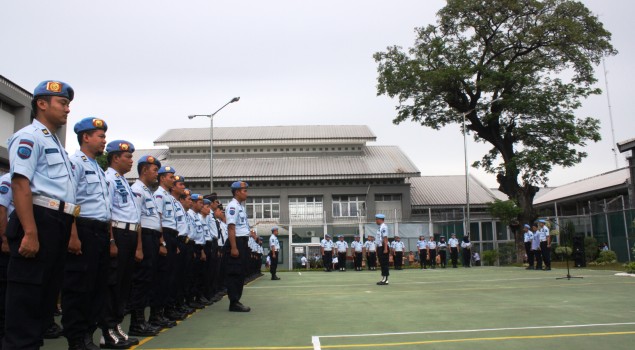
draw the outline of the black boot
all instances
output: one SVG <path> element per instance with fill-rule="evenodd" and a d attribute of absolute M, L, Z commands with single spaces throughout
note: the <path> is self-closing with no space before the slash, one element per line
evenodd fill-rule
<path fill-rule="evenodd" d="M 152 326 L 162 328 L 171 328 L 175 326 L 176 326 L 176 322 L 168 320 L 168 319 L 163 317 L 164 310 L 165 309 L 156 307 L 152 307 L 151 310 L 150 315 L 149 322 Z"/>
<path fill-rule="evenodd" d="M 158 330 L 154 327 L 145 321 L 144 309 L 137 309 L 131 311 L 131 318 L 129 330 L 129 334 L 133 336 L 140 336 L 145 337 L 154 336 L 158 334 Z"/>
<path fill-rule="evenodd" d="M 94 331 L 90 331 L 90 332 L 85 334 L 83 339 L 84 347 L 87 350 L 98 350 L 99 348 L 93 341 L 93 335 Z"/>
<path fill-rule="evenodd" d="M 133 344 L 126 340 L 121 337 L 118 333 L 116 329 L 103 329 L 102 332 L 102 336 L 100 342 L 100 348 L 105 349 L 126 349 L 130 348 Z"/>
<path fill-rule="evenodd" d="M 54 322 L 47 329 L 44 333 L 43 338 L 46 339 L 56 339 L 62 336 L 63 330 L 61 326 Z"/>
<path fill-rule="evenodd" d="M 187 317 L 187 313 L 182 312 L 178 310 L 177 309 L 176 307 L 172 306 L 167 308 L 164 312 L 164 316 L 169 320 L 174 321 L 179 321 L 183 320 Z"/>
<path fill-rule="evenodd" d="M 86 350 L 85 346 L 84 345 L 84 341 L 82 338 L 78 338 L 76 339 L 68 339 L 68 349 L 71 350 Z"/>
<path fill-rule="evenodd" d="M 137 345 L 139 344 L 139 340 L 137 338 L 131 337 L 123 331 L 123 330 L 120 324 L 117 324 L 116 328 L 115 329 L 116 332 L 119 336 L 119 338 L 124 340 L 130 344 L 133 345 Z"/>
<path fill-rule="evenodd" d="M 250 308 L 249 307 L 244 305 L 238 301 L 234 302 L 231 302 L 229 307 L 229 311 L 236 312 L 249 312 L 250 310 Z"/>

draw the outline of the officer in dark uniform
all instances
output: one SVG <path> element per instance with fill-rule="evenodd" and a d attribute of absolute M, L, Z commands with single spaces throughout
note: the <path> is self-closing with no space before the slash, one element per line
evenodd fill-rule
<path fill-rule="evenodd" d="M 242 295 L 246 271 L 249 263 L 250 251 L 248 247 L 248 241 L 250 233 L 250 229 L 248 221 L 247 213 L 241 203 L 247 199 L 248 195 L 247 189 L 249 185 L 246 182 L 240 181 L 232 183 L 231 188 L 233 198 L 228 205 L 226 212 L 226 219 L 228 227 L 228 244 L 226 244 L 225 253 L 226 283 L 230 302 L 229 311 L 238 312 L 250 312 L 250 307 L 243 305 L 240 301 Z"/>
<path fill-rule="evenodd" d="M 116 140 L 109 143 L 106 147 L 109 168 L 106 173 L 112 205 L 112 215 L 110 243 L 111 266 L 107 299 L 101 325 L 103 335 L 100 344 L 100 348 L 111 348 L 116 349 L 127 348 L 138 344 L 138 339 L 129 337 L 121 327 L 130 294 L 135 265 L 135 261 L 141 261 L 143 257 L 141 238 L 140 211 L 135 200 L 132 190 L 124 176 L 131 170 L 133 163 L 132 155 L 134 148 L 132 143 L 122 140 Z"/>
<path fill-rule="evenodd" d="M 74 96 L 74 91 L 68 84 L 57 81 L 44 81 L 37 86 L 33 94 L 32 109 L 33 122 L 15 133 L 9 140 L 10 173 L 15 209 L 10 218 L 6 233 L 11 253 L 7 271 L 6 309 L 5 316 L 7 320 L 3 345 L 3 349 L 36 349 L 42 346 L 43 332 L 49 325 L 57 306 L 57 299 L 60 289 L 73 216 L 79 215 L 79 206 L 76 206 L 76 183 L 69 157 L 55 134 L 66 123 L 70 104 Z"/>
<path fill-rule="evenodd" d="M 162 328 L 172 327 L 177 324 L 173 322 L 165 322 L 157 316 L 158 308 L 153 308 L 154 325 L 145 320 L 145 307 L 149 305 L 151 291 L 154 287 L 153 283 L 158 272 L 158 255 L 167 255 L 166 245 L 162 234 L 161 219 L 153 193 L 149 188 L 154 186 L 158 177 L 158 171 L 162 164 L 153 156 L 142 156 L 137 162 L 138 178 L 131 187 L 137 206 L 140 210 L 141 236 L 142 240 L 143 260 L 135 263 L 130 299 L 128 307 L 131 312 L 131 318 L 129 330 L 129 334 L 135 336 L 155 336 Z"/>
<path fill-rule="evenodd" d="M 274 226 L 271 230 L 271 235 L 269 241 L 269 246 L 270 250 L 269 254 L 271 262 L 270 268 L 271 278 L 273 280 L 281 280 L 277 275 L 277 268 L 280 248 L 280 244 L 278 238 L 279 231 L 278 233 L 278 227 Z"/>
<path fill-rule="evenodd" d="M 332 268 L 333 262 L 332 263 L 333 256 L 333 252 L 334 244 L 331 240 L 331 236 L 329 234 L 325 234 L 324 238 L 321 242 L 321 254 L 324 266 L 326 272 L 331 272 L 333 267 Z"/>
<path fill-rule="evenodd" d="M 75 125 L 74 129 L 81 149 L 70 157 L 76 172 L 77 190 L 77 202 L 82 208 L 80 216 L 76 218 L 69 243 L 66 261 L 62 294 L 64 336 L 68 339 L 69 349 L 98 349 L 92 339 L 102 312 L 106 296 L 109 262 L 109 225 L 111 218 L 111 203 L 105 173 L 96 162 L 95 158 L 103 153 L 106 143 L 107 124 L 103 120 L 96 118 L 84 118 Z"/>

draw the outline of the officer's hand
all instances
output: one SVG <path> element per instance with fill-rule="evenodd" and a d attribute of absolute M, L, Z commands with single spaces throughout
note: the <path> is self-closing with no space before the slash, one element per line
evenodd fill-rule
<path fill-rule="evenodd" d="M 177 250 L 176 253 L 179 254 L 180 254 L 180 250 L 177 246 Z"/>
<path fill-rule="evenodd" d="M 109 251 L 110 257 L 114 258 L 117 257 L 118 253 L 118 249 L 115 243 L 114 242 L 110 244 Z"/>
<path fill-rule="evenodd" d="M 1 247 L 1 252 L 5 254 L 9 254 L 10 252 L 9 246 L 8 243 L 6 236 L 2 236 Z"/>
<path fill-rule="evenodd" d="M 167 248 L 163 246 L 160 246 L 159 251 L 160 256 L 166 256 L 167 254 Z"/>
<path fill-rule="evenodd" d="M 239 252 L 237 248 L 233 247 L 231 249 L 231 257 L 236 258 L 240 257 L 239 256 Z"/>
<path fill-rule="evenodd" d="M 68 247 L 68 252 L 69 252 L 76 255 L 80 255 L 82 254 L 81 247 L 81 242 L 77 236 L 75 235 L 71 235 L 69 240 Z"/>
<path fill-rule="evenodd" d="M 21 244 L 19 248 L 19 254 L 26 258 L 34 258 L 39 251 L 39 241 L 37 235 L 37 231 L 35 234 L 29 235 L 25 234 L 25 235 L 21 241 Z"/>
<path fill-rule="evenodd" d="M 140 262 L 142 261 L 144 256 L 143 253 L 142 249 L 138 248 L 137 248 L 135 252 L 135 260 L 136 262 Z"/>
<path fill-rule="evenodd" d="M 204 262 L 208 259 L 207 258 L 206 255 L 204 251 L 202 251 L 201 254 L 200 260 Z"/>

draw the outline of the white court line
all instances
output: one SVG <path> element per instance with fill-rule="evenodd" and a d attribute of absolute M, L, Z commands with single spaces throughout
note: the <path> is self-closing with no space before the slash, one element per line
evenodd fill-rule
<path fill-rule="evenodd" d="M 312 342 L 314 349 L 315 350 L 321 350 L 321 348 L 320 341 L 318 336 L 313 336 L 312 338 Z"/>
<path fill-rule="evenodd" d="M 331 335 L 313 336 L 312 339 L 319 338 L 340 338 L 355 337 L 378 336 L 408 335 L 423 334 L 461 333 L 470 333 L 494 331 L 515 330 L 547 329 L 579 328 L 589 327 L 606 326 L 635 325 L 635 322 L 626 322 L 624 323 L 616 323 L 594 324 L 567 325 L 553 326 L 536 326 L 518 327 L 496 328 L 475 329 L 457 330 L 422 331 L 418 332 L 408 332 L 386 333 L 355 334 L 341 335 Z"/>

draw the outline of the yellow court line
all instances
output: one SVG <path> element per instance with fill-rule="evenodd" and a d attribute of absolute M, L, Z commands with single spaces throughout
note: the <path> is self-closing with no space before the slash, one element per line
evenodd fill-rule
<path fill-rule="evenodd" d="M 413 345 L 420 345 L 446 343 L 473 342 L 476 341 L 494 341 L 515 340 L 538 339 L 547 339 L 571 337 L 613 336 L 614 335 L 635 335 L 635 331 L 628 331 L 624 332 L 581 333 L 545 335 L 527 336 L 490 337 L 435 340 L 410 342 L 388 343 L 362 344 L 336 345 L 321 346 L 321 349 L 334 349 L 353 348 L 376 347 L 391 347 Z M 284 350 L 299 349 L 313 349 L 313 346 L 283 347 L 278 346 L 276 347 L 232 347 L 210 348 L 155 348 L 147 350 L 269 350 L 280 349 Z"/>

